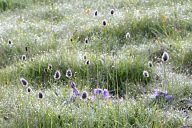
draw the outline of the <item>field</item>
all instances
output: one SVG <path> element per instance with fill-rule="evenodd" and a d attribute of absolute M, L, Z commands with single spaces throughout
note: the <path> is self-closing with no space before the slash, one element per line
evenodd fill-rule
<path fill-rule="evenodd" d="M 81 0 L 0 0 L 0 113 L 0 128 L 81 128 L 125 128 L 192 128 L 192 1 L 188 0 Z"/>

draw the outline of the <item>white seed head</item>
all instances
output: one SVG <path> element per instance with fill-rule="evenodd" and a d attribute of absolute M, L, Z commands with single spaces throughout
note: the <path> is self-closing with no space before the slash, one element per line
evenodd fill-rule
<path fill-rule="evenodd" d="M 143 71 L 143 76 L 145 77 L 149 77 L 149 75 L 148 71 Z"/>
<path fill-rule="evenodd" d="M 163 62 L 167 62 L 169 59 L 169 54 L 166 52 L 164 52 L 162 56 L 162 60 Z"/>
<path fill-rule="evenodd" d="M 27 87 L 28 85 L 28 81 L 26 79 L 22 78 L 20 78 L 20 83 L 21 83 L 23 87 Z"/>
<path fill-rule="evenodd" d="M 88 96 L 88 93 L 85 91 L 84 90 L 81 96 L 82 101 L 83 100 L 87 100 Z"/>
<path fill-rule="evenodd" d="M 54 79 L 57 80 L 59 80 L 61 76 L 61 74 L 59 70 L 57 70 L 54 75 Z"/>
<path fill-rule="evenodd" d="M 68 69 L 66 72 L 66 77 L 71 78 L 72 77 L 72 73 L 71 69 Z"/>
<path fill-rule="evenodd" d="M 130 33 L 128 31 L 125 36 L 127 38 L 125 39 L 130 39 Z"/>
<path fill-rule="evenodd" d="M 26 55 L 22 55 L 21 59 L 23 60 L 21 61 L 26 61 Z"/>

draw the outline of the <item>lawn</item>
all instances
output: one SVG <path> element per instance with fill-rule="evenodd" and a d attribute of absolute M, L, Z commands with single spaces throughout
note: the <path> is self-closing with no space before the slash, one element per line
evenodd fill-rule
<path fill-rule="evenodd" d="M 112 128 L 192 128 L 192 2 L 188 0 L 84 0 L 0 0 L 0 128 L 77 128 Z"/>

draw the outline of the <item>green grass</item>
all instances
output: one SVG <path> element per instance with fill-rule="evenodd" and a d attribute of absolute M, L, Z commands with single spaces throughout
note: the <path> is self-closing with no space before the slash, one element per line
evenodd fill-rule
<path fill-rule="evenodd" d="M 155 0 L 142 1 L 140 0 L 98 1 L 78 0 L 65 1 L 57 0 L 28 0 L 24 1 L 14 0 L 0 0 L 0 9 L 1 13 L 0 18 L 0 84 L 0 126 L 13 128 L 40 127 L 38 128 L 87 127 L 119 127 L 141 127 L 145 128 L 149 127 L 160 128 L 179 128 L 185 126 L 191 126 L 192 118 L 191 108 L 192 104 L 191 95 L 192 88 L 191 83 L 191 63 L 192 56 L 191 49 L 192 45 L 191 40 L 192 31 L 191 16 L 192 5 L 191 1 L 183 0 L 179 1 L 165 0 L 161 1 Z M 155 89 L 168 92 L 168 94 L 173 96 L 173 100 L 168 103 L 164 97 L 154 99 L 151 97 Z M 108 89 L 110 94 L 110 98 L 104 99 L 102 94 L 96 96 L 93 91 L 95 88 Z M 79 91 L 80 95 L 73 100 L 74 96 L 70 83 L 75 81 L 76 87 Z M 32 92 L 28 92 L 28 88 L 21 85 L 20 78 L 25 78 Z M 169 58 L 168 62 L 162 62 L 162 56 L 165 51 L 169 54 Z M 58 81 L 54 79 L 55 70 L 61 71 L 61 77 Z M 82 95 L 83 91 L 88 91 L 88 99 L 82 100 Z M 66 72 L 70 68 L 72 72 L 72 78 L 66 78 Z M 40 90 L 43 94 L 43 99 L 37 98 Z M 144 70 L 149 73 L 149 78 L 143 75 Z M 107 23 L 106 27 L 101 24 L 105 19 Z M 26 55 L 26 60 L 22 61 L 22 55 Z M 48 64 L 52 64 L 52 69 L 48 70 Z M 110 14 L 111 9 L 114 9 L 114 15 Z M 95 10 L 98 10 L 98 15 L 94 16 Z M 153 67 L 149 67 L 149 62 L 152 62 Z M 131 37 L 125 37 L 128 32 Z M 9 46 L 9 40 L 13 42 Z M 91 64 L 86 64 L 88 60 Z M 91 99 L 95 96 L 96 100 Z"/>

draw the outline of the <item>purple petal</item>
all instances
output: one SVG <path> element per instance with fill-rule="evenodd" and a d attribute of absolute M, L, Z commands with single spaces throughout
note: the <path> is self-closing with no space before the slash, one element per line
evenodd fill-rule
<path fill-rule="evenodd" d="M 109 96 L 109 91 L 106 89 L 104 89 L 103 93 L 104 99 L 108 98 Z"/>
<path fill-rule="evenodd" d="M 79 90 L 78 92 L 77 88 L 74 87 L 73 89 L 73 93 L 77 96 L 79 96 Z"/>
<path fill-rule="evenodd" d="M 157 90 L 155 90 L 153 94 L 152 93 L 151 98 L 155 98 L 162 97 L 163 95 L 163 97 L 169 94 L 166 93 L 168 92 L 164 92 Z"/>
<path fill-rule="evenodd" d="M 88 98 L 93 102 L 95 101 L 96 97 L 95 96 L 92 96 Z"/>
<path fill-rule="evenodd" d="M 165 98 L 167 102 L 171 102 L 173 100 L 173 96 L 171 95 L 166 95 Z"/>
<path fill-rule="evenodd" d="M 76 88 L 76 84 L 73 82 L 71 82 L 71 88 Z"/>
<path fill-rule="evenodd" d="M 93 92 L 95 95 L 100 94 L 104 91 L 103 90 L 99 88 L 98 89 L 94 89 Z"/>

